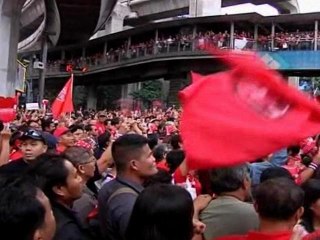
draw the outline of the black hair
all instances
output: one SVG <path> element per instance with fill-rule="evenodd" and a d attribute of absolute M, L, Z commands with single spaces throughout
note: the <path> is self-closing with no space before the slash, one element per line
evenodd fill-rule
<path fill-rule="evenodd" d="M 0 228 L 2 236 L 6 236 L 11 239 L 28 240 L 32 240 L 36 230 L 40 228 L 45 222 L 45 217 L 46 211 L 44 206 L 37 198 L 42 191 L 26 180 L 17 179 L 5 180 L 1 178 L 0 191 Z"/>
<path fill-rule="evenodd" d="M 176 170 L 178 168 L 185 158 L 185 152 L 182 150 L 173 150 L 169 152 L 168 152 L 166 156 L 166 158 L 167 164 L 170 170 L 169 171 L 170 173 L 174 173 Z"/>
<path fill-rule="evenodd" d="M 300 151 L 300 147 L 298 146 L 289 146 L 291 147 L 287 147 L 289 148 L 287 149 L 289 154 L 292 156 L 297 156 L 298 155 Z"/>
<path fill-rule="evenodd" d="M 136 134 L 126 134 L 115 140 L 115 141 L 112 145 L 111 150 L 117 171 L 117 172 L 121 172 L 125 170 L 130 160 L 139 158 L 141 151 L 144 146 L 148 144 L 148 139 L 143 136 Z"/>
<path fill-rule="evenodd" d="M 260 179 L 260 183 L 264 182 L 265 181 L 270 179 L 282 177 L 287 178 L 293 181 L 294 181 L 294 179 L 288 170 L 282 167 L 272 167 L 265 169 L 261 174 Z"/>
<path fill-rule="evenodd" d="M 158 162 L 159 162 L 164 159 L 167 152 L 167 146 L 164 144 L 160 144 L 155 147 L 154 147 L 153 151 L 153 155 L 157 163 Z"/>
<path fill-rule="evenodd" d="M 222 193 L 231 192 L 235 191 L 241 188 L 243 185 L 245 179 L 249 178 L 249 170 L 247 165 L 243 163 L 243 165 L 225 168 L 218 168 L 210 171 L 210 178 L 211 188 L 214 193 L 218 195 Z"/>
<path fill-rule="evenodd" d="M 84 130 L 88 132 L 91 131 L 92 131 L 92 126 L 94 125 L 91 124 L 89 124 L 85 126 L 84 129 Z"/>
<path fill-rule="evenodd" d="M 28 170 L 27 174 L 32 181 L 41 189 L 42 189 L 46 196 L 52 201 L 56 200 L 57 197 L 53 189 L 54 186 L 61 186 L 66 185 L 67 178 L 69 173 L 65 165 L 66 159 L 59 155 L 43 154 L 37 157 Z"/>
<path fill-rule="evenodd" d="M 158 144 L 158 140 L 159 140 L 158 134 L 148 134 L 148 144 L 151 150 L 153 150 L 156 145 Z"/>
<path fill-rule="evenodd" d="M 110 142 L 111 134 L 109 131 L 105 131 L 103 134 L 99 135 L 97 141 L 98 139 L 98 145 L 100 149 L 106 148 L 107 144 L 108 143 Z"/>
<path fill-rule="evenodd" d="M 179 144 L 182 143 L 182 140 L 180 135 L 176 134 L 174 135 L 172 135 L 170 142 L 171 145 L 174 150 L 179 149 L 181 148 Z"/>
<path fill-rule="evenodd" d="M 194 209 L 193 208 L 193 202 L 189 193 L 184 189 L 177 186 L 165 184 L 157 185 L 145 189 L 138 197 L 135 203 L 126 233 L 127 240 L 164 240 L 162 239 L 171 240 L 191 240 L 193 236 L 193 230 L 192 217 Z"/>
<path fill-rule="evenodd" d="M 290 219 L 296 212 L 299 208 L 303 206 L 304 198 L 304 193 L 302 189 L 298 186 L 291 180 L 287 178 L 274 178 L 266 181 L 257 186 L 255 193 L 255 202 L 257 207 L 257 211 L 260 217 L 271 220 L 285 221 Z"/>
<path fill-rule="evenodd" d="M 42 119 L 41 122 L 41 126 L 43 131 L 45 131 L 47 127 L 48 129 L 53 122 L 51 118 L 49 119 Z"/>
<path fill-rule="evenodd" d="M 84 130 L 84 129 L 83 125 L 79 125 L 73 124 L 75 125 L 71 125 L 69 128 L 70 132 L 73 133 L 74 133 L 78 130 Z"/>
<path fill-rule="evenodd" d="M 120 123 L 120 119 L 117 117 L 113 118 L 111 121 L 111 125 L 114 126 Z"/>
<path fill-rule="evenodd" d="M 150 177 L 145 181 L 143 185 L 144 187 L 148 187 L 160 184 L 172 184 L 172 175 L 167 171 L 163 169 L 158 169 L 158 172 L 154 175 Z"/>
<path fill-rule="evenodd" d="M 0 119 L 0 132 L 4 129 L 4 125 L 2 121 Z"/>
<path fill-rule="evenodd" d="M 320 180 L 318 179 L 311 179 L 306 182 L 302 185 L 302 189 L 303 189 L 305 194 L 304 207 L 304 213 L 302 217 L 302 224 L 308 232 L 312 232 L 315 231 L 313 220 L 314 214 L 312 210 L 311 211 L 312 204 L 316 202 L 320 197 Z"/>

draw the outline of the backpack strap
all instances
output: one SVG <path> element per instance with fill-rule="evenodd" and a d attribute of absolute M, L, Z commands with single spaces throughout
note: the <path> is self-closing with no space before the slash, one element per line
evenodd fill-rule
<path fill-rule="evenodd" d="M 134 190 L 132 188 L 126 187 L 122 187 L 118 189 L 113 193 L 112 193 L 110 197 L 108 198 L 107 203 L 108 204 L 110 203 L 112 199 L 118 195 L 125 193 L 131 193 L 135 195 L 136 196 L 138 196 L 138 193 Z"/>

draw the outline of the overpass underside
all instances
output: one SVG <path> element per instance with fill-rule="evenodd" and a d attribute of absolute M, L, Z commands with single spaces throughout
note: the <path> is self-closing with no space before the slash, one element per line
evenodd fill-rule
<path fill-rule="evenodd" d="M 272 6 L 278 10 L 280 14 L 295 13 L 299 13 L 299 6 L 296 0 L 227 0 L 151 0 L 136 0 L 130 2 L 130 7 L 133 12 L 137 13 L 138 17 L 134 18 L 126 19 L 126 24 L 134 26 L 155 20 L 162 19 L 184 15 L 196 16 L 217 15 L 222 7 L 228 7 L 241 4 L 247 3 L 251 3 L 255 5 L 268 4 Z M 205 9 L 201 11 L 202 8 L 208 8 L 208 5 L 211 9 L 209 14 Z"/>

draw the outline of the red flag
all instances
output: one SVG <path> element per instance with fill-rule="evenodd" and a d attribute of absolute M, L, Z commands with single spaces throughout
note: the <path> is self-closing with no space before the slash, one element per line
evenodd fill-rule
<path fill-rule="evenodd" d="M 63 113 L 72 112 L 74 111 L 73 102 L 72 97 L 73 99 L 73 73 L 70 78 L 61 91 L 55 100 L 52 105 L 52 111 L 54 118 L 56 118 Z"/>
<path fill-rule="evenodd" d="M 302 93 L 286 84 L 284 80 L 274 71 L 268 69 L 257 57 L 226 53 L 221 56 L 231 68 L 231 70 L 206 76 L 192 74 L 193 84 L 180 92 L 180 99 L 183 105 L 183 112 L 181 118 L 181 133 L 186 153 L 188 166 L 192 169 L 210 168 L 235 165 L 260 158 L 282 148 L 297 143 L 304 138 L 320 133 L 320 109 L 318 105 L 306 98 Z"/>
<path fill-rule="evenodd" d="M 4 123 L 8 123 L 14 120 L 16 116 L 16 111 L 14 108 L 14 107 L 17 103 L 17 99 L 14 97 L 8 97 L 6 98 L 1 96 L 0 99 L 0 120 L 4 122 Z"/>

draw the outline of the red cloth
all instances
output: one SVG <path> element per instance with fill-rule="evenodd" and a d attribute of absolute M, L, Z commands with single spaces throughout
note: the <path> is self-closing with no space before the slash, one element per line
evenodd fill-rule
<path fill-rule="evenodd" d="M 54 118 L 58 118 L 61 114 L 69 112 L 73 112 L 74 110 L 73 102 L 72 98 L 73 92 L 73 73 L 70 78 L 61 91 L 55 100 L 52 105 L 52 113 Z"/>
<path fill-rule="evenodd" d="M 91 144 L 86 142 L 87 141 L 81 140 L 80 140 L 76 142 L 75 145 L 75 146 L 83 148 L 91 151 L 92 150 L 92 146 Z"/>
<path fill-rule="evenodd" d="M 19 150 L 15 150 L 11 152 L 9 157 L 9 161 L 14 161 L 22 158 L 23 156 L 21 151 Z"/>
<path fill-rule="evenodd" d="M 98 134 L 99 135 L 100 135 L 106 132 L 106 128 L 107 129 L 104 123 L 98 122 L 95 124 Z"/>
<path fill-rule="evenodd" d="M 216 238 L 216 240 L 290 240 L 292 233 L 291 231 L 282 232 L 276 233 L 269 233 L 271 234 L 258 232 L 251 231 L 253 232 L 250 232 L 246 235 L 241 235 L 227 236 L 219 238 Z"/>
<path fill-rule="evenodd" d="M 206 169 L 216 167 L 229 166 L 254 160 L 265 156 L 284 147 L 296 144 L 303 139 L 316 134 L 320 132 L 320 107 L 297 90 L 289 86 L 285 82 L 277 73 L 270 70 L 257 58 L 227 54 L 221 56 L 232 66 L 232 70 L 206 76 L 202 76 L 193 74 L 193 84 L 183 90 L 179 95 L 183 105 L 183 112 L 181 118 L 181 132 L 188 166 L 192 169 Z"/>
<path fill-rule="evenodd" d="M 174 173 L 173 177 L 175 184 L 181 184 L 186 182 L 187 180 L 188 179 L 191 184 L 192 187 L 195 188 L 197 195 L 200 195 L 202 191 L 202 187 L 200 182 L 197 177 L 189 173 L 185 176 L 183 176 L 181 171 L 180 168 L 177 168 L 177 169 Z"/>
<path fill-rule="evenodd" d="M 166 161 L 164 160 L 159 162 L 156 164 L 156 165 L 158 169 L 161 169 L 167 171 L 168 173 L 170 169 L 169 168 L 167 165 Z"/>

